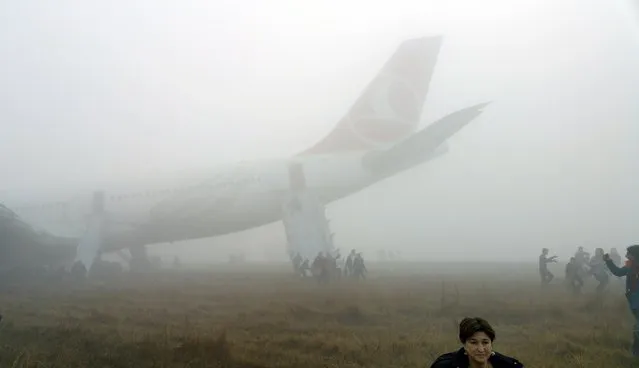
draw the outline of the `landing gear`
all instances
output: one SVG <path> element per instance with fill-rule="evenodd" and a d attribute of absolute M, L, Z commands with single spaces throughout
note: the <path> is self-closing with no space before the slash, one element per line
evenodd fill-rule
<path fill-rule="evenodd" d="M 72 267 L 71 270 L 71 276 L 76 280 L 82 280 L 86 279 L 88 272 L 88 271 L 84 264 L 80 261 L 76 261 Z"/>
<path fill-rule="evenodd" d="M 289 177 L 291 189 L 290 195 L 283 207 L 283 223 L 285 228 L 288 244 L 288 253 L 294 257 L 299 255 L 302 259 L 313 260 L 321 252 L 328 255 L 334 252 L 333 235 L 329 228 L 329 222 L 326 217 L 325 207 L 316 194 L 306 188 L 303 167 L 299 164 L 294 164 L 289 167 Z"/>
<path fill-rule="evenodd" d="M 129 264 L 131 271 L 148 271 L 152 265 L 148 257 L 146 247 L 142 245 L 129 248 L 131 254 L 131 258 Z"/>
<path fill-rule="evenodd" d="M 106 223 L 104 205 L 104 192 L 94 192 L 93 199 L 92 212 L 89 218 L 87 228 L 77 247 L 76 256 L 72 270 L 72 274 L 80 278 L 86 278 L 100 252 L 103 242 L 103 231 Z"/>

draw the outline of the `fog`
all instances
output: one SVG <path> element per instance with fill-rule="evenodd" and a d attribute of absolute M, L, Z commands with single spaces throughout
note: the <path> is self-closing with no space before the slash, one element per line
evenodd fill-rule
<path fill-rule="evenodd" d="M 0 131 L 0 191 L 81 184 L 94 185 L 103 181 L 215 165 L 243 160 L 289 156 L 309 147 L 328 133 L 403 39 L 439 34 L 445 37 L 425 106 L 423 125 L 476 102 L 493 101 L 482 115 L 449 141 L 450 153 L 328 206 L 337 245 L 345 251 L 356 247 L 372 257 L 380 248 L 401 250 L 405 258 L 534 261 L 543 246 L 564 259 L 578 246 L 620 248 L 638 241 L 639 195 L 638 147 L 639 127 L 639 36 L 635 8 L 627 1 L 549 0 L 346 1 L 299 2 L 274 0 L 233 2 L 142 0 L 112 3 L 63 0 L 54 2 L 30 0 L 0 3 Z M 240 235 L 154 247 L 153 252 L 180 255 L 189 260 L 224 257 L 237 246 L 255 259 L 266 259 L 268 253 L 284 257 L 282 226 L 278 224 Z"/>

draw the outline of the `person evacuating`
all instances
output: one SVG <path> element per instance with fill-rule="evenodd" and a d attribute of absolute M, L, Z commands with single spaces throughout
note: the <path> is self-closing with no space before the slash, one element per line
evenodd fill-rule
<path fill-rule="evenodd" d="M 354 258 L 356 257 L 356 253 L 355 249 L 352 249 L 346 260 L 344 270 L 344 275 L 348 277 L 352 276 L 353 274 L 353 266 Z"/>
<path fill-rule="evenodd" d="M 604 291 L 609 282 L 609 278 L 606 266 L 603 259 L 604 253 L 603 248 L 597 248 L 594 255 L 591 259 L 589 265 L 590 269 L 589 273 L 593 275 L 594 277 L 599 283 L 596 290 L 598 294 Z"/>
<path fill-rule="evenodd" d="M 575 258 L 576 257 L 571 257 L 569 263 L 566 264 L 565 271 L 565 278 L 568 285 L 574 294 L 576 295 L 581 293 L 581 288 L 583 287 L 584 283 L 579 272 L 578 267 L 579 267 Z"/>
<path fill-rule="evenodd" d="M 540 256 L 539 257 L 539 271 L 541 279 L 541 283 L 542 287 L 547 285 L 553 280 L 554 276 L 548 269 L 548 263 L 552 263 L 556 262 L 557 256 L 548 257 L 549 250 L 547 248 L 543 248 Z"/>
<path fill-rule="evenodd" d="M 312 273 L 316 278 L 318 282 L 322 283 L 328 281 L 327 263 L 328 263 L 327 257 L 322 253 L 324 252 L 319 252 L 312 264 Z"/>
<path fill-rule="evenodd" d="M 300 266 L 298 272 L 299 270 L 299 274 L 298 275 L 302 277 L 307 277 L 307 274 L 311 272 L 311 269 L 309 265 L 309 260 L 307 259 L 305 259 Z"/>
<path fill-rule="evenodd" d="M 358 280 L 361 279 L 365 279 L 367 270 L 361 253 L 357 253 L 353 261 L 353 277 Z"/>
<path fill-rule="evenodd" d="M 631 351 L 634 357 L 639 357 L 639 245 L 632 245 L 627 248 L 626 261 L 623 267 L 617 266 L 612 260 L 609 254 L 605 254 L 603 258 L 607 267 L 614 276 L 626 278 L 626 290 L 625 294 L 628 302 L 629 307 L 635 319 L 633 330 L 633 339 Z"/>

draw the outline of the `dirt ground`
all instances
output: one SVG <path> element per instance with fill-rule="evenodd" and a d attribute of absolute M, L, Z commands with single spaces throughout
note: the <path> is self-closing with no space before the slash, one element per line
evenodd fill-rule
<path fill-rule="evenodd" d="M 556 280 L 548 290 L 541 290 L 535 273 L 536 265 L 457 265 L 401 264 L 369 264 L 369 279 L 362 282 L 346 280 L 330 285 L 318 285 L 312 281 L 294 278 L 288 265 L 257 266 L 240 270 L 221 265 L 210 271 L 161 271 L 141 275 L 123 274 L 108 279 L 90 280 L 83 284 L 58 280 L 2 282 L 0 286 L 0 306 L 4 319 L 0 325 L 0 367 L 137 367 L 305 367 L 428 367 L 437 355 L 459 348 L 456 323 L 465 316 L 481 316 L 491 322 L 497 331 L 496 350 L 519 359 L 528 367 L 544 368 L 585 367 L 630 367 L 638 365 L 628 352 L 633 321 L 622 294 L 622 284 L 614 279 L 604 298 L 595 298 L 593 279 L 585 286 L 584 295 L 576 297 L 566 292 L 561 280 Z"/>

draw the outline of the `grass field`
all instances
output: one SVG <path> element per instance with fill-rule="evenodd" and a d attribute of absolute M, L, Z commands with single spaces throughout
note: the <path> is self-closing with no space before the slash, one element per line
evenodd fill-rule
<path fill-rule="evenodd" d="M 291 277 L 286 266 L 261 266 L 249 271 L 230 270 L 227 266 L 208 272 L 166 271 L 142 275 L 120 275 L 110 280 L 92 280 L 82 285 L 59 281 L 43 283 L 4 283 L 0 290 L 0 307 L 4 316 L 0 329 L 0 367 L 301 367 L 427 367 L 438 354 L 458 348 L 457 321 L 464 316 L 482 316 L 492 323 L 498 333 L 494 349 L 518 358 L 528 367 L 627 367 L 639 366 L 628 354 L 632 322 L 619 283 L 613 283 L 604 301 L 594 298 L 592 280 L 581 297 L 569 295 L 558 280 L 549 290 L 540 291 L 533 264 L 524 273 L 521 266 L 490 265 L 475 269 L 470 265 L 379 265 L 370 264 L 370 279 L 363 282 L 344 281 L 333 285 L 320 285 Z"/>

